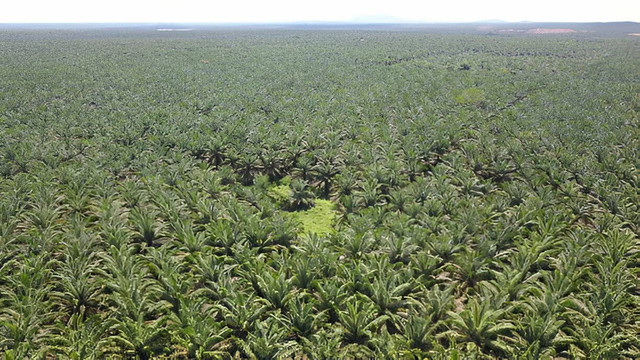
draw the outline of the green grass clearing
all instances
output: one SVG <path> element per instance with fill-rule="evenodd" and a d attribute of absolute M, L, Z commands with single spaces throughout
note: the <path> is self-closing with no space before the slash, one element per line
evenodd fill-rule
<path fill-rule="evenodd" d="M 302 233 L 308 234 L 311 233 L 315 233 L 319 235 L 324 235 L 335 232 L 333 225 L 337 216 L 337 212 L 335 209 L 335 204 L 329 200 L 321 199 L 315 199 L 315 204 L 312 208 L 303 211 L 289 212 L 288 213 L 302 223 Z"/>
<path fill-rule="evenodd" d="M 282 211 L 299 221 L 302 226 L 302 230 L 299 234 L 306 234 L 315 233 L 318 235 L 324 235 L 335 232 L 333 225 L 338 215 L 336 208 L 336 204 L 329 200 L 316 198 L 314 201 L 314 206 L 306 210 L 296 211 Z M 282 182 L 269 188 L 268 192 L 269 196 L 273 199 L 277 206 L 281 206 L 291 194 L 291 190 L 289 186 L 289 181 Z"/>

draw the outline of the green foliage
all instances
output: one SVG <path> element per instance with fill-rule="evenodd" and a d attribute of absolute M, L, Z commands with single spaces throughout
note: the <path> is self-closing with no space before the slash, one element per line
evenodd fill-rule
<path fill-rule="evenodd" d="M 290 217 L 301 224 L 301 230 L 303 234 L 313 233 L 324 235 L 335 232 L 334 227 L 337 216 L 336 207 L 332 201 L 323 199 L 315 198 L 303 181 L 295 179 L 289 184 L 271 186 L 268 191 L 269 195 L 277 205 L 281 206 L 285 210 Z"/>
<path fill-rule="evenodd" d="M 511 34 L 478 35 L 476 29 L 391 31 L 364 30 L 220 29 L 161 33 L 143 28 L 104 30 L 7 30 L 0 33 L 0 234 L 0 356 L 9 359 L 152 359 L 309 358 L 471 359 L 640 358 L 638 276 L 640 262 L 638 169 L 639 49 L 633 38 L 588 32 L 554 36 Z"/>
<path fill-rule="evenodd" d="M 283 206 L 290 197 L 292 192 L 288 184 L 280 184 L 282 185 L 277 185 L 269 188 L 268 193 L 270 197 L 272 197 L 275 203 Z"/>
<path fill-rule="evenodd" d="M 461 90 L 455 97 L 455 100 L 457 103 L 462 105 L 477 104 L 481 103 L 485 99 L 483 90 L 479 88 L 469 88 Z"/>

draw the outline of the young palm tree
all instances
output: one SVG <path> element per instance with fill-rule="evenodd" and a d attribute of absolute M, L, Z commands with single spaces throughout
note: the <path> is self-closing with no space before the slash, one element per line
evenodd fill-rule
<path fill-rule="evenodd" d="M 196 204 L 195 217 L 194 222 L 200 225 L 201 224 L 205 225 L 223 216 L 223 211 L 220 206 L 218 201 L 210 198 L 205 197 L 201 197 Z"/>
<path fill-rule="evenodd" d="M 276 181 L 281 178 L 284 170 L 283 167 L 283 160 L 280 155 L 281 151 L 274 149 L 262 149 L 259 155 L 260 166 L 262 170 L 263 174 L 267 175 L 270 181 L 272 182 Z"/>
<path fill-rule="evenodd" d="M 290 211 L 307 209 L 313 207 L 315 195 L 313 193 L 309 185 L 305 181 L 298 179 L 293 179 L 290 184 L 290 188 L 291 192 L 286 202 L 285 209 Z"/>
<path fill-rule="evenodd" d="M 159 210 L 159 213 L 149 212 L 156 217 L 162 217 L 162 219 L 170 224 L 172 224 L 180 220 L 184 215 L 185 205 L 184 201 L 177 196 L 174 192 L 170 190 L 157 189 L 151 193 L 151 201 L 155 207 Z M 131 210 L 140 209 L 138 210 L 146 209 L 145 207 L 138 207 Z M 195 204 L 191 204 L 192 209 L 195 208 Z M 184 188 L 182 186 L 177 189 Z"/>
<path fill-rule="evenodd" d="M 158 294 L 159 299 L 166 302 L 171 305 L 171 310 L 175 313 L 180 312 L 181 298 L 192 288 L 193 278 L 182 276 L 184 263 L 179 260 L 166 246 L 158 249 L 149 249 L 147 254 L 149 262 L 146 264 L 158 286 Z"/>
<path fill-rule="evenodd" d="M 250 246 L 264 252 L 271 250 L 273 243 L 273 239 L 271 235 L 272 231 L 270 224 L 265 224 L 260 214 L 253 214 L 244 218 L 244 223 L 238 225 L 242 226 L 244 238 Z"/>
<path fill-rule="evenodd" d="M 322 197 L 329 198 L 334 180 L 334 177 L 340 173 L 340 164 L 338 160 L 330 156 L 324 158 L 320 158 L 316 164 L 312 167 L 313 176 L 316 180 L 321 192 Z"/>
<path fill-rule="evenodd" d="M 355 194 L 362 202 L 365 206 L 369 207 L 379 205 L 383 203 L 384 196 L 382 194 L 381 190 L 381 186 L 375 178 L 368 178 L 363 181 L 360 181 L 360 190 L 355 191 Z"/>
<path fill-rule="evenodd" d="M 330 360 L 341 354 L 340 350 L 342 341 L 340 331 L 336 330 L 321 329 L 310 336 L 301 338 L 302 346 L 302 351 L 304 355 L 313 360 Z"/>
<path fill-rule="evenodd" d="M 443 234 L 442 235 L 430 236 L 426 241 L 428 250 L 429 248 L 431 256 L 436 256 L 441 259 L 443 264 L 449 262 L 453 259 L 455 255 L 463 251 L 464 246 L 450 236 Z"/>
<path fill-rule="evenodd" d="M 98 315 L 93 315 L 88 317 L 83 320 L 81 314 L 73 314 L 66 323 L 60 322 L 58 325 L 57 333 L 51 336 L 48 341 L 47 351 L 58 354 L 66 358 L 73 359 L 80 359 L 95 360 L 104 358 L 108 349 L 107 341 L 105 341 L 105 337 L 112 322 L 108 319 L 103 319 Z"/>
<path fill-rule="evenodd" d="M 401 336 L 406 339 L 409 350 L 406 355 L 412 354 L 416 358 L 428 357 L 427 356 L 428 351 L 432 349 L 436 341 L 435 336 L 436 329 L 435 324 L 430 321 L 426 315 L 421 314 L 411 311 L 406 319 L 399 318 L 396 325 L 400 331 Z"/>
<path fill-rule="evenodd" d="M 253 184 L 254 179 L 261 167 L 260 165 L 259 158 L 257 154 L 253 152 L 247 153 L 240 153 L 236 162 L 237 163 L 236 170 L 241 183 L 246 186 Z"/>
<path fill-rule="evenodd" d="M 65 193 L 65 201 L 66 203 L 72 211 L 80 214 L 84 214 L 88 212 L 90 203 L 90 192 L 87 187 L 81 185 L 76 182 L 71 182 L 67 187 Z"/>
<path fill-rule="evenodd" d="M 103 256 L 106 271 L 104 285 L 112 294 L 109 298 L 110 305 L 113 309 L 114 313 L 113 321 L 110 327 L 108 341 L 111 345 L 123 351 L 130 356 L 135 356 L 142 359 L 148 359 L 161 350 L 161 344 L 167 342 L 168 334 L 165 323 L 167 319 L 161 315 L 167 311 L 171 305 L 165 301 L 161 301 L 162 288 L 149 275 L 141 258 L 135 255 L 133 248 L 124 246 L 119 249 L 112 247 L 110 253 Z"/>
<path fill-rule="evenodd" d="M 512 349 L 508 342 L 511 338 L 511 334 L 515 327 L 509 320 L 505 319 L 505 315 L 509 309 L 491 309 L 489 301 L 482 301 L 480 304 L 476 298 L 472 298 L 467 305 L 464 310 L 459 313 L 449 311 L 448 313 L 452 327 L 452 334 L 456 337 L 458 341 L 473 343 L 479 350 L 485 353 L 489 352 L 501 356 L 505 356 L 511 353 Z"/>
<path fill-rule="evenodd" d="M 523 357 L 528 359 L 551 358 L 556 357 L 559 348 L 565 347 L 574 341 L 570 336 L 563 335 L 561 330 L 565 322 L 557 318 L 555 314 L 547 313 L 541 317 L 539 313 L 532 312 L 526 314 L 522 319 L 516 323 L 516 328 L 518 344 Z"/>
<path fill-rule="evenodd" d="M 53 303 L 49 300 L 48 295 L 53 288 L 50 282 L 52 263 L 51 254 L 44 252 L 40 254 L 31 254 L 19 258 L 15 263 L 16 268 L 13 276 L 7 278 L 8 282 L 0 284 L 0 349 L 9 350 L 14 358 L 36 357 L 42 356 L 41 352 L 45 349 L 45 340 L 52 334 L 51 325 L 56 316 L 52 309 Z"/>
<path fill-rule="evenodd" d="M 60 285 L 60 291 L 54 291 L 51 295 L 69 316 L 76 315 L 80 317 L 80 321 L 84 321 L 87 316 L 96 313 L 101 295 L 101 285 L 98 279 L 100 264 L 95 248 L 98 243 L 81 229 L 78 234 L 72 235 L 64 243 L 64 257 L 54 277 Z"/>
<path fill-rule="evenodd" d="M 162 350 L 162 344 L 167 342 L 169 338 L 169 334 L 165 325 L 166 318 L 149 321 L 145 319 L 144 315 L 140 314 L 135 318 L 114 319 L 114 324 L 109 328 L 113 334 L 109 336 L 110 342 L 123 350 L 123 355 L 142 360 L 147 360 L 152 358 L 154 354 L 159 354 Z"/>
<path fill-rule="evenodd" d="M 227 157 L 228 148 L 228 135 L 221 135 L 217 133 L 213 133 L 211 137 L 208 144 L 209 162 L 212 166 L 217 167 L 222 164 Z"/>
<path fill-rule="evenodd" d="M 233 222 L 225 218 L 218 218 L 217 220 L 206 225 L 205 232 L 208 238 L 212 242 L 213 246 L 220 249 L 220 252 L 229 255 L 233 254 L 233 249 L 236 244 L 241 241 L 243 237 L 242 230 L 239 226 L 232 226 Z"/>
<path fill-rule="evenodd" d="M 223 358 L 228 352 L 230 345 L 228 340 L 232 330 L 224 326 L 219 322 L 215 320 L 215 315 L 214 308 L 208 305 L 204 299 L 188 295 L 180 297 L 179 313 L 171 314 L 168 329 L 175 344 L 178 344 L 176 350 L 184 349 L 185 355 L 190 359 L 210 359 Z"/>
<path fill-rule="evenodd" d="M 408 264 L 414 256 L 415 252 L 419 249 L 418 245 L 414 243 L 410 237 L 397 236 L 396 234 L 391 233 L 381 239 L 381 247 L 387 251 L 389 259 L 392 263 L 400 262 L 404 264 Z"/>
<path fill-rule="evenodd" d="M 164 224 L 158 220 L 158 212 L 153 210 L 147 210 L 140 208 L 133 208 L 130 213 L 130 218 L 135 230 L 134 235 L 135 233 L 137 239 L 143 241 L 147 247 L 152 247 L 158 244 L 159 240 L 163 239 L 163 235 L 162 231 L 164 227 Z"/>
<path fill-rule="evenodd" d="M 57 200 L 52 203 L 35 202 L 31 207 L 29 211 L 25 213 L 25 220 L 38 230 L 42 232 L 53 229 L 57 226 L 60 218 L 65 208 L 65 205 L 59 205 Z"/>
<path fill-rule="evenodd" d="M 391 189 L 387 198 L 387 202 L 388 200 L 389 205 L 393 211 L 402 212 L 406 212 L 407 208 L 412 202 L 412 197 L 405 190 Z"/>
<path fill-rule="evenodd" d="M 147 192 L 143 185 L 140 182 L 132 180 L 128 180 L 120 183 L 119 191 L 123 198 L 127 207 L 132 208 L 140 205 L 148 200 Z"/>
<path fill-rule="evenodd" d="M 219 304 L 214 304 L 215 309 L 219 311 L 218 315 L 227 327 L 233 330 L 234 336 L 238 339 L 242 339 L 255 329 L 257 323 L 269 309 L 269 304 L 266 300 L 240 290 L 229 293 L 226 298 L 223 298 Z"/>
<path fill-rule="evenodd" d="M 317 301 L 317 307 L 319 311 L 325 311 L 328 315 L 329 319 L 328 320 L 329 323 L 335 323 L 339 321 L 339 313 L 344 308 L 344 304 L 350 293 L 349 288 L 349 284 L 337 284 L 324 278 L 324 281 L 320 281 L 314 282 L 314 295 Z"/>
<path fill-rule="evenodd" d="M 414 277 L 418 283 L 420 283 L 428 288 L 436 282 L 436 275 L 439 273 L 443 263 L 441 259 L 436 256 L 433 256 L 426 251 L 423 250 L 416 253 L 411 256 L 409 265 Z"/>
<path fill-rule="evenodd" d="M 291 273 L 292 271 L 292 284 L 299 289 L 311 289 L 312 286 L 315 280 L 319 275 L 319 271 L 317 268 L 319 265 L 316 257 L 300 256 L 292 257 Z"/>
<path fill-rule="evenodd" d="M 395 318 L 398 311 L 406 306 L 406 296 L 412 291 L 414 284 L 396 273 L 392 275 L 388 273 L 379 273 L 374 279 L 370 287 L 370 293 L 369 298 L 377 305 L 379 315 L 387 315 L 390 319 Z"/>
<path fill-rule="evenodd" d="M 474 288 L 479 281 L 485 280 L 490 277 L 490 269 L 491 259 L 487 257 L 483 254 L 476 250 L 468 250 L 458 254 L 453 260 L 451 271 L 456 275 L 457 279 L 461 281 L 467 288 Z"/>
<path fill-rule="evenodd" d="M 351 229 L 349 229 L 335 235 L 333 240 L 340 250 L 344 252 L 347 256 L 358 259 L 366 255 L 375 245 L 376 240 L 370 232 L 361 232 Z"/>
<path fill-rule="evenodd" d="M 294 341 L 286 341 L 285 337 L 287 333 L 285 329 L 273 317 L 266 320 L 257 322 L 255 328 L 254 332 L 249 333 L 246 339 L 236 339 L 237 342 L 244 356 L 249 359 L 264 360 L 284 358 L 288 358 L 300 350 L 300 346 Z"/>
<path fill-rule="evenodd" d="M 306 154 L 299 157 L 296 161 L 292 170 L 292 175 L 305 181 L 309 181 L 310 177 L 313 172 L 314 162 L 313 156 Z"/>
<path fill-rule="evenodd" d="M 281 316 L 273 316 L 277 320 L 297 338 L 304 338 L 310 336 L 317 331 L 325 319 L 325 313 L 316 311 L 311 301 L 301 299 L 304 295 L 293 298 L 288 304 L 288 311 Z"/>
<path fill-rule="evenodd" d="M 194 232 L 195 225 L 189 220 L 181 220 L 174 225 L 175 231 L 175 238 L 172 243 L 176 249 L 177 249 L 193 256 L 194 255 L 204 250 L 208 243 L 207 235 L 205 231 Z"/>
<path fill-rule="evenodd" d="M 285 269 L 281 269 L 279 272 L 275 273 L 268 270 L 265 271 L 260 274 L 256 274 L 256 293 L 260 296 L 267 300 L 273 309 L 280 309 L 286 311 L 287 304 L 293 297 L 292 286 L 287 276 Z"/>
<path fill-rule="evenodd" d="M 386 315 L 379 315 L 374 304 L 370 300 L 363 296 L 359 295 L 352 295 L 345 303 L 345 308 L 338 313 L 341 327 L 343 331 L 343 338 L 346 343 L 350 343 L 362 345 L 366 345 L 369 340 L 378 332 L 380 327 L 390 318 Z"/>

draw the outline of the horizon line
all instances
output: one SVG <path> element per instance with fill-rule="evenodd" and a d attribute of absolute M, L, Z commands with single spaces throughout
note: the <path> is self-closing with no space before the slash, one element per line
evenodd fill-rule
<path fill-rule="evenodd" d="M 599 21 L 534 21 L 528 20 L 512 21 L 496 20 L 454 21 L 406 21 L 402 20 L 394 21 L 338 20 L 310 20 L 271 22 L 258 21 L 254 22 L 217 22 L 195 21 L 103 21 L 79 22 L 0 22 L 0 25 L 144 25 L 167 24 L 215 25 L 303 25 L 307 24 L 314 25 L 320 24 L 373 25 L 426 25 L 459 24 L 492 24 L 496 25 L 507 24 L 596 24 L 619 23 L 631 23 L 640 25 L 640 22 L 631 20 Z"/>

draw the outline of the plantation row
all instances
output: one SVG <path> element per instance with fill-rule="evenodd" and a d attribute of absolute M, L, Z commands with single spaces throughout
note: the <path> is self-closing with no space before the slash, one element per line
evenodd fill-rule
<path fill-rule="evenodd" d="M 561 358 L 640 358 L 640 244 L 639 177 L 640 43 L 634 38 L 600 38 L 592 34 L 551 36 L 444 34 L 415 31 L 253 31 L 238 29 L 173 33 L 146 31 L 6 31 L 0 33 L 0 176 L 0 352 L 6 359 L 106 359 L 132 358 L 213 359 L 244 358 L 354 359 Z"/>

